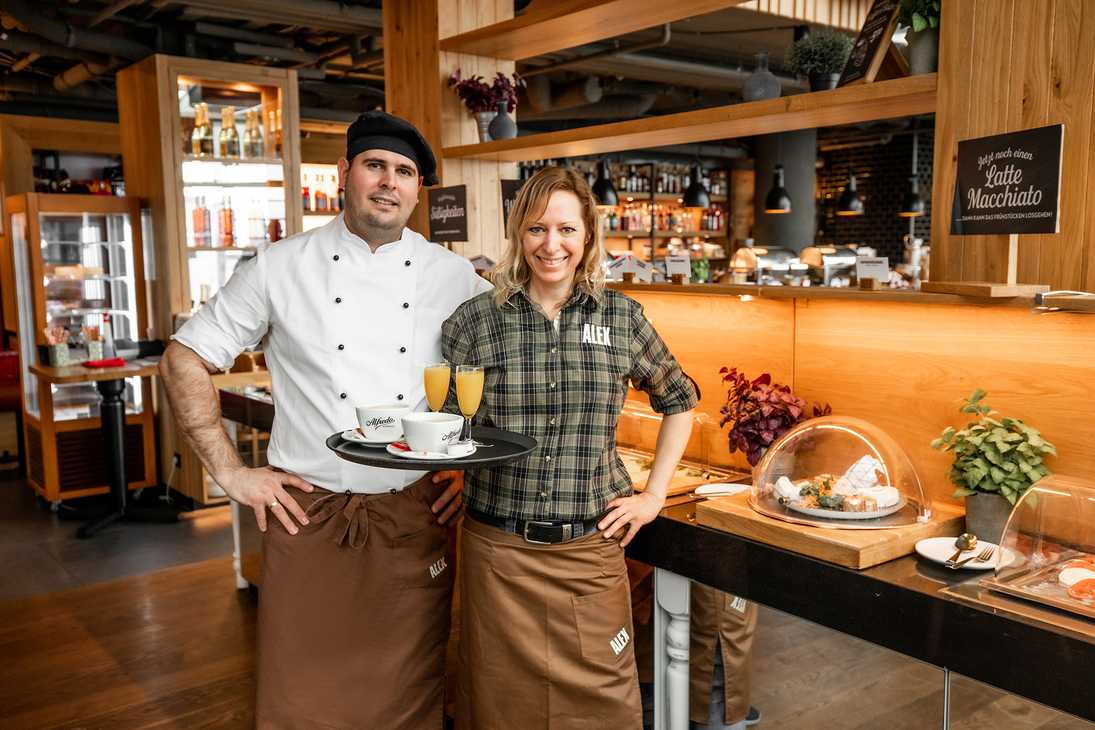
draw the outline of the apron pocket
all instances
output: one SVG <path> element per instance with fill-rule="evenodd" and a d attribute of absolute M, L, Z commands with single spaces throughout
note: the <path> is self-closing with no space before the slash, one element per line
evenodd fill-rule
<path fill-rule="evenodd" d="M 425 529 L 393 540 L 393 566 L 399 577 L 400 585 L 406 588 L 441 588 L 451 583 L 452 560 L 448 553 L 447 528 L 435 524 Z"/>
<path fill-rule="evenodd" d="M 607 590 L 587 595 L 572 597 L 572 601 L 582 657 L 588 661 L 605 665 L 618 664 L 633 653 L 633 633 L 628 584 L 625 579 L 617 582 L 615 586 Z"/>

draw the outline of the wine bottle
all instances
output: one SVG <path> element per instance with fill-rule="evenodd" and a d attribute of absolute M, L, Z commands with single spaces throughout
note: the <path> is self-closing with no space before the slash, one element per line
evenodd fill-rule
<path fill-rule="evenodd" d="M 243 138 L 243 156 L 247 158 L 260 158 L 264 156 L 264 140 L 260 125 L 258 112 L 254 110 L 248 110 L 245 115 L 245 128 Z"/>
<path fill-rule="evenodd" d="M 240 159 L 240 138 L 235 123 L 235 106 L 224 106 L 221 111 L 221 127 L 219 135 L 219 157 L 226 159 Z"/>
<path fill-rule="evenodd" d="M 191 136 L 191 151 L 194 156 L 203 157 L 212 157 L 214 153 L 213 129 L 209 119 L 208 107 L 206 103 L 201 102 L 195 106 L 195 126 Z"/>

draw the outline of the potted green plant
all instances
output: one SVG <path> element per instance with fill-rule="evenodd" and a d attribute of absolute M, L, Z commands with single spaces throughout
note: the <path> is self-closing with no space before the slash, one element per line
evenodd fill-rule
<path fill-rule="evenodd" d="M 487 142 L 491 140 L 489 132 L 489 125 L 497 113 L 494 89 L 484 81 L 482 76 L 476 75 L 463 79 L 459 68 L 449 78 L 448 85 L 458 96 L 463 102 L 468 111 L 475 116 L 480 142 Z"/>
<path fill-rule="evenodd" d="M 849 36 L 837 31 L 823 29 L 811 32 L 794 43 L 791 48 L 787 58 L 787 64 L 794 73 L 808 77 L 812 91 L 835 89 L 851 51 L 853 40 Z"/>
<path fill-rule="evenodd" d="M 720 368 L 724 383 L 728 383 L 727 402 L 721 409 L 720 427 L 730 425 L 728 437 L 730 454 L 741 450 L 751 466 L 756 466 L 769 446 L 792 427 L 801 421 L 808 419 L 806 402 L 792 393 L 789 386 L 773 383 L 770 373 L 764 373 L 752 380 L 735 368 Z M 822 406 L 815 404 L 812 410 L 813 418 L 831 414 L 830 405 Z"/>
<path fill-rule="evenodd" d="M 909 51 L 909 65 L 911 74 L 934 73 L 938 66 L 938 46 L 941 0 L 902 0 L 899 13 L 899 22 L 909 28 L 907 35 Z"/>
<path fill-rule="evenodd" d="M 976 418 L 960 429 L 948 427 L 931 444 L 934 449 L 953 453 L 955 458 L 946 475 L 956 486 L 954 497 L 965 498 L 967 531 L 987 540 L 998 542 L 1012 507 L 1018 499 L 1032 484 L 1050 473 L 1044 462 L 1045 457 L 1057 455 L 1055 446 L 1043 438 L 1039 430 L 1015 418 L 1003 417 L 982 403 L 987 392 L 978 388 L 961 406 L 960 411 Z"/>

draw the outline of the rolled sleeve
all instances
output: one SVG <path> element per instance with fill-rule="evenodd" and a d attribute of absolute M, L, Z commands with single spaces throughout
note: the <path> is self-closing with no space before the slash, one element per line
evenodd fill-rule
<path fill-rule="evenodd" d="M 221 369 L 229 368 L 241 352 L 258 344 L 266 334 L 269 324 L 269 308 L 260 254 L 240 264 L 223 288 L 171 337 L 189 348 L 208 362 Z"/>
<path fill-rule="evenodd" d="M 636 301 L 631 312 L 631 369 L 628 376 L 635 388 L 648 393 L 652 409 L 664 416 L 689 411 L 697 405 L 698 399 L 695 389 L 668 348 L 645 316 L 642 307 Z"/>

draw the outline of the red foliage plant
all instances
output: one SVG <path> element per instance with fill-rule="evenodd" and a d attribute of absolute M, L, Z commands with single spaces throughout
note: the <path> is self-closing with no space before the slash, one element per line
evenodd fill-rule
<path fill-rule="evenodd" d="M 726 403 L 721 409 L 722 418 L 719 426 L 731 425 L 728 437 L 730 454 L 740 450 L 745 454 L 750 465 L 755 466 L 770 445 L 797 423 L 808 419 L 806 402 L 792 393 L 789 386 L 773 383 L 770 374 L 764 373 L 752 380 L 736 369 L 723 367 L 719 370 L 724 382 L 729 384 Z M 814 404 L 812 410 L 813 418 L 831 414 L 831 406 Z"/>
<path fill-rule="evenodd" d="M 517 108 L 517 88 L 524 83 L 515 73 L 512 78 L 498 72 L 490 85 L 486 82 L 482 76 L 476 75 L 464 79 L 458 68 L 450 77 L 448 81 L 449 88 L 453 89 L 471 113 L 495 111 L 499 102 L 506 102 L 508 112 L 512 112 Z"/>

